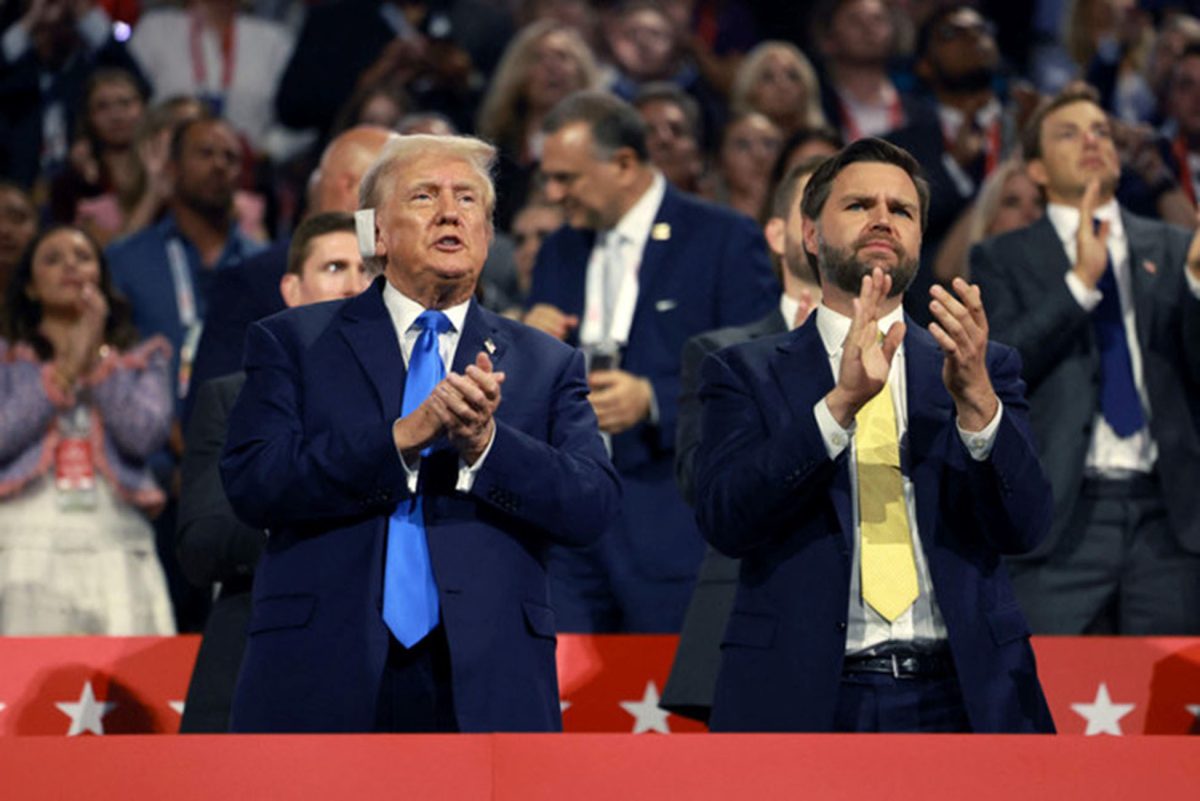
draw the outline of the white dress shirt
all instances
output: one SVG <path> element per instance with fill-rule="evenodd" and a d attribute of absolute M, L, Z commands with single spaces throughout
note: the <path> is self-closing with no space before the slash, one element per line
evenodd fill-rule
<path fill-rule="evenodd" d="M 902 486 L 913 546 L 919 593 L 913 605 L 893 621 L 889 622 L 863 601 L 861 590 L 861 559 L 859 549 L 859 517 L 856 454 L 852 446 L 856 423 L 845 429 L 836 421 L 823 397 L 813 408 L 830 459 L 836 459 L 848 448 L 852 513 L 854 522 L 853 551 L 847 627 L 846 654 L 858 653 L 885 642 L 933 643 L 947 639 L 947 630 L 937 602 L 917 523 L 914 486 L 907 472 L 907 400 L 904 344 L 900 344 L 891 362 L 888 383 L 896 413 L 897 434 L 902 456 Z M 821 304 L 816 311 L 816 324 L 829 358 L 829 364 L 836 381 L 841 362 L 843 343 L 851 325 L 851 319 Z M 981 461 L 990 456 L 1003 411 L 1001 403 L 995 415 L 981 432 L 966 432 L 959 426 L 958 432 L 972 458 Z M 885 333 L 893 323 L 903 320 L 903 308 L 899 307 L 879 320 L 880 331 Z"/>
<path fill-rule="evenodd" d="M 1148 424 L 1138 431 L 1124 438 L 1117 435 L 1098 409 L 1095 419 L 1092 436 L 1085 462 L 1085 471 L 1088 475 L 1115 478 L 1129 477 L 1133 473 L 1148 473 L 1152 471 L 1157 457 L 1157 447 L 1151 436 Z M 1148 422 L 1152 411 L 1143 376 L 1143 360 L 1137 335 L 1128 242 L 1116 200 L 1111 200 L 1095 210 L 1094 217 L 1110 222 L 1107 246 L 1120 298 L 1122 319 L 1131 359 L 1134 383 Z M 1081 216 L 1077 208 L 1051 203 L 1047 208 L 1047 215 L 1066 252 L 1069 263 L 1074 264 L 1077 257 L 1077 234 Z M 1089 313 L 1095 309 L 1104 294 L 1099 289 L 1087 287 L 1072 269 L 1064 275 L 1070 292 L 1082 308 Z"/>
<path fill-rule="evenodd" d="M 413 350 L 422 330 L 414 326 L 415 321 L 426 309 L 397 290 L 389 281 L 385 281 L 383 299 L 397 335 L 406 370 Z M 438 349 L 446 374 L 450 373 L 470 302 L 469 300 L 455 306 L 441 310 L 452 324 L 449 329 L 439 334 Z M 494 428 L 492 436 L 480 457 L 474 464 L 468 465 L 460 458 L 456 490 L 465 493 L 470 491 L 477 473 L 484 463 L 494 441 L 495 433 Z M 410 465 L 401 454 L 401 460 L 406 472 L 408 490 L 413 494 L 417 491 L 420 466 L 420 458 Z"/>
<path fill-rule="evenodd" d="M 666 182 L 660 173 L 655 172 L 651 185 L 611 230 L 596 232 L 596 239 L 589 258 L 585 288 L 584 318 L 580 326 L 580 344 L 586 346 L 608 343 L 623 345 L 627 342 L 638 295 L 638 275 L 644 250 L 665 194 Z M 604 314 L 606 295 L 614 306 L 608 316 Z M 615 274 L 605 268 L 611 260 L 616 264 Z"/>

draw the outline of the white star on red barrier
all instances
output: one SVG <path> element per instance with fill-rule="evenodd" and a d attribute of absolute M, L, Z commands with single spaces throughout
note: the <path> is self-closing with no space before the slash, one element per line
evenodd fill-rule
<path fill-rule="evenodd" d="M 86 731 L 90 731 L 97 735 L 104 735 L 102 718 L 117 706 L 112 702 L 97 701 L 90 681 L 86 681 L 84 685 L 78 702 L 57 702 L 56 706 L 64 714 L 71 718 L 71 726 L 66 736 L 76 736 Z"/>
<path fill-rule="evenodd" d="M 1092 703 L 1072 703 L 1071 709 L 1087 720 L 1085 735 L 1107 734 L 1122 736 L 1120 720 L 1133 711 L 1136 705 L 1131 703 L 1114 703 L 1111 699 L 1106 683 L 1101 682 Z"/>
<path fill-rule="evenodd" d="M 621 701 L 620 706 L 636 719 L 631 733 L 638 734 L 652 731 L 666 734 L 670 733 L 668 722 L 669 713 L 658 706 L 660 696 L 655 683 L 650 680 L 646 686 L 642 699 L 638 701 Z"/>

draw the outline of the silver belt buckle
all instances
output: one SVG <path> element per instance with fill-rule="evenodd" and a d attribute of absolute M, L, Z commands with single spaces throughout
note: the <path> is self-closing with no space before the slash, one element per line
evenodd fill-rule
<path fill-rule="evenodd" d="M 896 679 L 900 679 L 899 662 L 898 656 L 893 652 L 890 656 L 892 665 L 893 677 Z"/>

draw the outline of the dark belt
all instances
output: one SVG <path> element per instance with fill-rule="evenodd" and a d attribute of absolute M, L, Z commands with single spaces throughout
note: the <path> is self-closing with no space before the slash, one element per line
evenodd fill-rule
<path fill-rule="evenodd" d="M 1137 473 L 1125 478 L 1115 478 L 1085 477 L 1082 488 L 1082 494 L 1087 497 L 1096 498 L 1123 499 L 1130 499 L 1156 497 L 1160 495 L 1160 489 L 1156 474 L 1149 474 Z"/>
<path fill-rule="evenodd" d="M 954 663 L 948 653 L 902 653 L 898 652 L 885 655 L 867 656 L 847 656 L 844 661 L 843 672 L 847 674 L 862 673 L 877 673 L 890 674 L 896 678 L 942 678 L 954 675 Z"/>

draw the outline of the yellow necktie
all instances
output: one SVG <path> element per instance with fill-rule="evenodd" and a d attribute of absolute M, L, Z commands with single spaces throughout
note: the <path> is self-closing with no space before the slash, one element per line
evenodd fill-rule
<path fill-rule="evenodd" d="M 856 450 L 860 523 L 860 556 L 863 599 L 888 621 L 893 621 L 912 605 L 918 594 L 916 571 L 906 505 L 903 493 L 896 420 L 890 388 L 886 386 L 857 413 Z"/>

